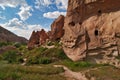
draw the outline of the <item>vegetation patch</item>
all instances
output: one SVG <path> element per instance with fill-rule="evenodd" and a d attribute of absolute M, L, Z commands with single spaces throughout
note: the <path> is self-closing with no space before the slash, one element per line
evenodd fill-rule
<path fill-rule="evenodd" d="M 89 79 L 91 79 L 92 76 L 93 78 L 94 76 L 95 80 L 120 80 L 120 75 L 119 77 L 120 73 L 120 70 L 112 66 L 102 66 L 102 67 L 92 70 L 90 70 L 90 71 L 86 73 L 86 77 Z"/>
<path fill-rule="evenodd" d="M 3 60 L 9 61 L 7 62 L 9 63 L 17 63 L 17 61 L 20 56 L 16 50 L 9 50 L 11 51 L 7 51 L 4 53 L 2 55 Z"/>
<path fill-rule="evenodd" d="M 65 72 L 64 71 L 63 68 L 55 68 L 52 66 L 41 66 L 43 67 L 39 66 L 23 66 L 16 64 L 18 65 L 14 64 L 15 65 L 11 64 L 7 64 L 6 62 L 2 61 L 0 61 L 0 66 L 1 64 L 0 69 L 0 80 L 57 80 L 55 79 L 60 80 L 64 80 L 66 79 L 62 76 L 58 74 Z"/>
<path fill-rule="evenodd" d="M 11 45 L 13 44 L 10 42 L 0 42 L 0 47 Z"/>
<path fill-rule="evenodd" d="M 68 59 L 64 52 L 61 48 L 54 48 L 46 49 L 48 48 L 39 47 L 39 48 L 32 50 L 29 52 L 27 53 L 30 53 L 26 55 L 25 53 L 26 56 L 27 58 L 27 63 L 30 64 L 48 64 L 62 60 Z"/>

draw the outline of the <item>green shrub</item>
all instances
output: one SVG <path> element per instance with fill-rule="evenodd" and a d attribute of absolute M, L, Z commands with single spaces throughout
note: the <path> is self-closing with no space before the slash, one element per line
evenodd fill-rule
<path fill-rule="evenodd" d="M 45 57 L 39 59 L 39 64 L 48 64 L 52 62 L 53 61 L 49 58 Z"/>
<path fill-rule="evenodd" d="M 47 43 L 47 46 L 51 46 L 55 44 L 54 43 L 50 41 L 50 42 Z"/>
<path fill-rule="evenodd" d="M 23 63 L 24 61 L 22 57 L 18 57 L 17 60 L 18 63 Z"/>
<path fill-rule="evenodd" d="M 47 48 L 41 47 L 37 49 L 40 53 L 45 51 L 46 49 L 47 51 Z"/>
<path fill-rule="evenodd" d="M 11 44 L 10 43 L 6 42 L 0 42 L 0 47 L 6 46 Z"/>
<path fill-rule="evenodd" d="M 36 58 L 38 57 L 31 57 L 27 60 L 27 64 L 48 64 L 52 62 L 53 61 L 49 58 L 45 57 Z"/>
<path fill-rule="evenodd" d="M 74 71 L 79 71 L 86 68 L 91 68 L 89 67 L 95 66 L 93 64 L 85 61 L 80 61 L 74 62 L 70 60 L 65 60 L 61 62 L 63 63 L 62 64 L 66 66 L 70 69 Z"/>
<path fill-rule="evenodd" d="M 74 62 L 73 66 L 86 67 L 90 67 L 92 65 L 88 62 L 80 61 L 82 62 Z"/>
<path fill-rule="evenodd" d="M 60 47 L 62 44 L 61 45 L 60 41 L 57 41 L 53 44 L 57 47 Z"/>
<path fill-rule="evenodd" d="M 17 48 L 21 47 L 22 44 L 18 42 L 17 42 L 13 44 L 15 45 L 14 46 Z"/>
<path fill-rule="evenodd" d="M 9 63 L 13 63 L 17 61 L 17 56 L 18 56 L 16 51 L 8 51 L 4 53 L 3 54 L 3 59 L 8 61 Z"/>
<path fill-rule="evenodd" d="M 48 50 L 44 51 L 42 56 L 48 57 L 52 59 L 55 59 L 55 61 L 58 60 L 68 59 L 68 58 L 65 54 L 63 50 L 60 48 L 52 48 L 50 49 L 46 49 Z"/>
<path fill-rule="evenodd" d="M 1 54 L 0 56 L 0 60 L 4 59 L 3 58 Z"/>
<path fill-rule="evenodd" d="M 20 77 L 17 72 L 12 72 L 9 74 L 8 75 L 6 78 L 6 80 L 19 80 Z"/>
<path fill-rule="evenodd" d="M 39 59 L 35 56 L 36 57 L 32 56 L 34 57 L 29 57 L 27 61 L 27 64 L 39 64 Z"/>
<path fill-rule="evenodd" d="M 68 59 L 68 58 L 65 54 L 63 50 L 60 48 L 50 48 L 50 49 L 42 47 L 38 47 L 40 48 L 36 48 L 30 51 L 28 51 L 25 55 L 24 53 L 24 57 L 27 57 L 27 63 L 30 64 L 48 64 L 52 62 L 55 62 L 61 60 Z"/>
<path fill-rule="evenodd" d="M 59 59 L 68 59 L 68 58 L 64 52 L 63 49 L 58 49 L 56 53 Z"/>

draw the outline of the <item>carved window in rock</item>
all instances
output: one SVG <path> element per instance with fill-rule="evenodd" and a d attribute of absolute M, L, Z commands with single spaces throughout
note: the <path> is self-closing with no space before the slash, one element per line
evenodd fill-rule
<path fill-rule="evenodd" d="M 98 36 L 99 35 L 99 31 L 97 30 L 94 31 L 95 36 Z"/>
<path fill-rule="evenodd" d="M 79 22 L 79 25 L 82 25 L 82 22 Z"/>
<path fill-rule="evenodd" d="M 98 10 L 98 14 L 101 14 L 103 12 L 100 10 Z"/>
<path fill-rule="evenodd" d="M 75 26 L 75 21 L 74 23 L 73 21 L 68 24 L 71 26 Z"/>

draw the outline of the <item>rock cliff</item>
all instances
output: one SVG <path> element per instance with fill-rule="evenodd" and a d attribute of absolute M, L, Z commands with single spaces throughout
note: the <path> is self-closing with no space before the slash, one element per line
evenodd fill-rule
<path fill-rule="evenodd" d="M 61 39 L 61 38 L 64 34 L 63 25 L 64 27 L 64 19 L 65 17 L 61 15 L 51 24 L 51 30 L 47 32 L 46 31 L 45 32 L 43 28 L 41 31 L 40 31 L 35 32 L 34 30 L 29 40 L 28 44 L 28 48 L 31 49 L 35 47 L 35 46 L 44 45 L 42 44 L 47 43 L 45 42 L 49 40 L 50 41 L 56 41 Z"/>
<path fill-rule="evenodd" d="M 36 31 L 38 32 L 33 31 L 31 36 L 28 42 L 28 48 L 31 49 L 35 47 L 36 46 L 38 46 L 43 44 L 48 40 L 46 39 L 50 39 L 49 38 L 47 34 L 43 28 L 41 31 Z"/>
<path fill-rule="evenodd" d="M 56 40 L 60 40 L 60 39 L 64 34 L 63 25 L 64 27 L 64 18 L 66 18 L 62 15 L 61 15 L 52 23 L 51 28 L 51 40 L 55 41 Z"/>
<path fill-rule="evenodd" d="M 74 61 L 82 60 L 88 57 L 92 56 L 96 56 L 98 60 L 97 61 L 100 59 L 105 59 L 103 58 L 111 56 L 113 57 L 118 56 L 120 52 L 120 0 L 69 0 L 68 3 L 67 16 L 66 14 L 64 28 L 65 32 L 63 38 L 62 37 L 63 48 L 67 56 Z M 93 61 L 96 61 L 95 57 Z"/>

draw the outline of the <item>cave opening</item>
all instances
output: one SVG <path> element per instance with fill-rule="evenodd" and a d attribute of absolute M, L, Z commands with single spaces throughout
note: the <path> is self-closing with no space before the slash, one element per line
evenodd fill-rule
<path fill-rule="evenodd" d="M 80 25 L 82 25 L 82 22 L 79 22 Z"/>
<path fill-rule="evenodd" d="M 100 10 L 98 10 L 98 13 L 101 14 L 103 12 Z"/>
<path fill-rule="evenodd" d="M 99 31 L 97 30 L 96 29 L 94 33 L 96 37 L 97 36 L 99 35 Z"/>
<path fill-rule="evenodd" d="M 73 21 L 68 24 L 71 26 L 75 26 L 75 23 Z"/>

